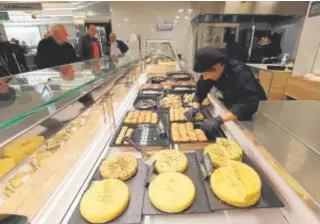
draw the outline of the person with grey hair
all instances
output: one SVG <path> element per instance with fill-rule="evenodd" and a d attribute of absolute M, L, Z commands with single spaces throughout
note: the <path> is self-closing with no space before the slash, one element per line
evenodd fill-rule
<path fill-rule="evenodd" d="M 79 61 L 77 56 L 75 50 L 72 45 L 67 42 L 68 33 L 64 25 L 60 24 L 57 24 L 51 27 L 51 36 L 45 39 L 42 39 L 38 44 L 36 60 L 38 68 L 41 69 L 72 63 Z"/>
<path fill-rule="evenodd" d="M 119 56 L 125 54 L 129 49 L 127 45 L 122 41 L 117 39 L 116 33 L 112 32 L 110 35 L 110 56 Z"/>

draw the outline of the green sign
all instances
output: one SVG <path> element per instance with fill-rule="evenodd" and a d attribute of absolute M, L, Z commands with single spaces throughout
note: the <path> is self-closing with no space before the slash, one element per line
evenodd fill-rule
<path fill-rule="evenodd" d="M 5 21 L 9 20 L 9 17 L 8 12 L 0 12 L 0 21 Z"/>

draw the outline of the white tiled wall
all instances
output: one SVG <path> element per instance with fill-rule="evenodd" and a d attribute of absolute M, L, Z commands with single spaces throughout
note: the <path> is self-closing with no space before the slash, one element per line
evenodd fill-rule
<path fill-rule="evenodd" d="M 182 53 L 182 57 L 190 61 L 192 60 L 194 42 L 190 20 L 194 15 L 188 13 L 188 9 L 192 6 L 189 2 L 110 2 L 111 14 L 111 19 L 113 31 L 117 33 L 117 38 L 122 40 L 127 41 L 132 33 L 141 35 L 142 45 L 146 46 L 145 40 L 150 39 L 168 39 L 173 41 L 173 44 L 176 51 Z M 157 23 L 166 21 L 170 22 L 174 22 L 176 16 L 180 16 L 177 23 L 174 27 L 172 31 L 158 32 L 156 28 Z M 179 9 L 184 9 L 183 13 L 178 12 Z M 188 19 L 184 18 L 188 15 Z"/>

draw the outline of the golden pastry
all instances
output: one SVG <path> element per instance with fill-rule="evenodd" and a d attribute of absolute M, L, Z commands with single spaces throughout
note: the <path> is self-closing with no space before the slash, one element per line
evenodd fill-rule
<path fill-rule="evenodd" d="M 138 169 L 138 165 L 137 160 L 136 158 L 130 155 L 116 155 L 108 158 L 103 161 L 100 167 L 100 174 L 104 179 L 111 178 L 123 180 L 125 180 L 129 179 L 135 175 Z"/>
<path fill-rule="evenodd" d="M 106 180 L 98 181 L 93 183 L 91 187 L 85 192 L 81 200 L 80 205 L 80 212 L 84 219 L 91 223 L 103 223 L 108 222 L 116 218 L 122 214 L 125 210 L 129 203 L 130 197 L 129 190 L 127 186 L 123 181 L 116 179 L 108 179 Z"/>
<path fill-rule="evenodd" d="M 231 205 L 239 207 L 247 207 L 255 204 L 259 200 L 261 193 L 261 186 L 262 188 L 261 180 L 258 174 L 249 166 L 243 163 L 235 161 L 230 160 L 226 166 L 223 166 L 215 170 L 211 175 L 210 183 L 212 191 L 223 201 Z"/>
<path fill-rule="evenodd" d="M 15 159 L 13 158 L 2 158 L 4 159 L 0 159 L 0 177 L 3 177 L 4 176 L 15 167 L 16 163 L 15 164 Z"/>
<path fill-rule="evenodd" d="M 123 126 L 121 130 L 120 131 L 115 143 L 116 145 L 120 145 L 122 142 L 126 132 L 128 128 L 127 126 Z"/>
<path fill-rule="evenodd" d="M 17 140 L 6 146 L 3 150 L 3 156 L 7 158 L 14 158 L 16 164 L 23 160 L 31 154 L 37 149 L 44 143 L 44 137 L 42 136 L 35 136 L 37 137 L 33 137 Z"/>
<path fill-rule="evenodd" d="M 169 149 L 167 150 L 162 150 L 158 152 L 154 155 L 156 159 L 156 161 L 155 168 L 158 173 L 173 172 L 178 172 L 182 173 L 187 169 L 188 165 L 188 160 L 186 156 L 183 152 L 176 150 Z"/>
<path fill-rule="evenodd" d="M 219 138 L 217 138 L 216 143 L 212 144 L 209 145 L 204 148 L 204 155 L 208 153 L 211 161 L 212 162 L 214 166 L 218 167 L 223 166 L 228 164 L 228 161 L 232 160 L 241 161 L 242 159 L 243 151 L 239 145 L 233 141 L 229 139 Z"/>
<path fill-rule="evenodd" d="M 149 188 L 149 197 L 151 202 L 153 206 L 160 210 L 164 212 L 171 213 L 175 213 L 183 211 L 192 205 L 194 201 L 195 197 L 195 188 L 193 182 L 187 176 L 180 173 L 174 172 L 170 172 L 168 173 L 163 173 L 156 176 L 151 182 Z"/>
<path fill-rule="evenodd" d="M 200 129 L 195 129 L 195 134 L 196 132 L 199 141 L 208 141 L 208 140 L 204 132 L 205 131 L 203 131 Z"/>

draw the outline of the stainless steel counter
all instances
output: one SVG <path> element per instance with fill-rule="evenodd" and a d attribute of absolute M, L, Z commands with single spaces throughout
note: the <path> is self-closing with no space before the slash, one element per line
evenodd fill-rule
<path fill-rule="evenodd" d="M 315 101 L 267 101 L 260 104 L 259 110 L 251 122 L 242 122 L 255 136 L 256 138 L 303 188 L 309 193 L 318 204 L 320 204 L 320 192 L 318 188 L 320 184 L 320 103 Z"/>

